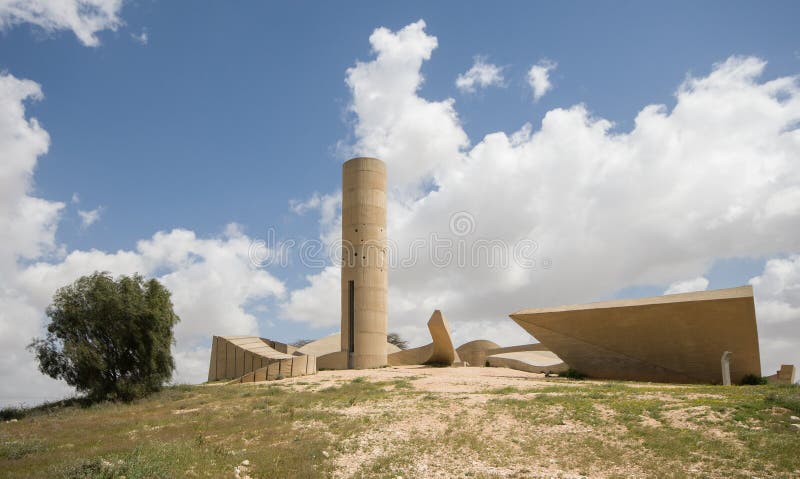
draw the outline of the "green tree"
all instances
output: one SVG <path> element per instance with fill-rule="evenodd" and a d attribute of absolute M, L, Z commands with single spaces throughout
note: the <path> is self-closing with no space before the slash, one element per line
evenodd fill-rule
<path fill-rule="evenodd" d="M 130 400 L 157 390 L 170 379 L 175 366 L 170 349 L 173 342 L 173 328 L 180 318 L 174 313 L 169 291 L 155 279 L 145 280 L 141 275 L 121 276 L 115 281 L 108 272 L 95 272 L 59 289 L 46 311 L 50 320 L 45 338 L 36 338 L 28 347 L 36 355 L 40 371 L 56 379 L 62 379 L 93 400 L 110 399 Z"/>

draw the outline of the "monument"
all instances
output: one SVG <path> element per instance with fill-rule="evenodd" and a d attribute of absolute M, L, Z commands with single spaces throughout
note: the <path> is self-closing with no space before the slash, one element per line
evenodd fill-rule
<path fill-rule="evenodd" d="M 388 275 L 386 252 L 386 166 L 382 161 L 372 158 L 358 157 L 345 162 L 342 168 L 342 255 L 341 278 L 341 350 L 346 356 L 348 369 L 374 368 L 387 365 L 387 351 L 386 347 L 387 327 Z"/>
<path fill-rule="evenodd" d="M 299 348 L 253 336 L 213 336 L 208 381 L 248 382 L 269 380 L 309 374 L 326 369 L 362 369 L 404 365 L 473 366 L 500 366 L 538 373 L 559 373 L 571 368 L 595 378 L 688 383 L 739 383 L 745 376 L 761 374 L 752 286 L 745 287 L 571 306 L 523 310 L 509 316 L 541 343 L 502 347 L 488 340 L 471 341 L 455 348 L 447 320 L 440 310 L 435 310 L 428 323 L 432 343 L 403 351 L 387 342 L 388 265 L 387 252 L 387 166 L 376 158 L 356 157 L 342 164 L 342 222 L 340 331 Z M 771 379 L 778 382 L 793 382 L 794 366 L 786 365 Z M 337 305 L 330 304 L 332 315 Z"/>

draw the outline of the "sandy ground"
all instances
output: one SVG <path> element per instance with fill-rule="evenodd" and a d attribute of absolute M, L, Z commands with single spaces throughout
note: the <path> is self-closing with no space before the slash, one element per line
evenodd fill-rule
<path fill-rule="evenodd" d="M 408 378 L 414 390 L 436 398 L 437 402 L 429 405 L 420 402 L 419 395 L 353 406 L 337 411 L 349 416 L 379 421 L 389 411 L 392 417 L 385 427 L 366 432 L 346 441 L 343 452 L 333 456 L 337 468 L 334 478 L 371 477 L 378 471 L 377 476 L 398 478 L 407 477 L 445 478 L 454 477 L 542 477 L 579 478 L 585 476 L 564 471 L 548 459 L 532 461 L 518 444 L 518 437 L 531 431 L 521 431 L 521 424 L 509 415 L 496 415 L 486 412 L 485 403 L 499 396 L 490 391 L 511 387 L 527 393 L 512 392 L 503 394 L 503 398 L 524 399 L 535 395 L 529 390 L 556 384 L 580 388 L 591 381 L 576 382 L 552 377 L 544 381 L 545 375 L 504 368 L 435 368 L 420 366 L 401 366 L 366 370 L 321 371 L 315 375 L 285 379 L 280 384 L 290 387 L 318 390 L 360 378 L 370 381 L 391 381 Z M 493 448 L 484 454 L 466 453 L 438 444 L 438 438 L 453 433 L 454 428 L 492 438 Z M 391 471 L 392 458 L 399 450 L 415 455 L 414 464 L 405 466 L 395 476 Z M 592 433 L 579 424 L 565 424 L 548 433 L 563 434 Z M 319 424 L 304 425 L 298 423 L 297 427 L 323 427 Z"/>
<path fill-rule="evenodd" d="M 712 403 L 730 399 L 695 386 L 625 382 L 621 404 L 615 403 L 613 385 L 606 381 L 577 381 L 504 368 L 402 366 L 365 370 L 322 371 L 314 375 L 285 379 L 273 384 L 299 391 L 316 391 L 345 384 L 357 379 L 384 384 L 388 392 L 384 398 L 353 402 L 348 405 L 314 405 L 322 413 L 341 415 L 371 426 L 344 438 L 327 420 L 296 421 L 293 427 L 329 436 L 335 445 L 322 453 L 334 463 L 334 478 L 449 478 L 453 477 L 506 478 L 657 477 L 677 472 L 677 477 L 732 477 L 730 472 L 743 465 L 721 458 L 685 456 L 675 457 L 668 449 L 663 457 L 655 458 L 639 438 L 629 436 L 629 427 L 637 425 L 669 434 L 692 431 L 698 441 L 714 440 L 743 455 L 751 454 L 730 427 L 732 408 L 697 404 L 694 400 L 707 399 Z M 659 403 L 657 418 L 644 409 L 638 418 L 625 409 L 646 403 Z M 736 477 L 769 477 L 771 473 L 739 470 Z M 575 398 L 583 398 L 580 408 L 587 406 L 586 394 L 593 395 L 589 409 L 576 410 Z M 721 473 L 720 465 L 729 468 Z"/>
<path fill-rule="evenodd" d="M 317 384 L 324 387 L 343 381 L 349 381 L 359 377 L 374 381 L 388 381 L 400 379 L 412 379 L 414 388 L 421 391 L 444 393 L 471 393 L 510 386 L 520 388 L 529 388 L 549 385 L 553 383 L 541 381 L 545 375 L 504 368 L 487 368 L 471 367 L 449 368 L 434 368 L 422 366 L 401 366 L 376 369 L 360 370 L 320 371 L 316 375 L 291 378 L 280 382 L 288 385 L 299 382 Z"/>

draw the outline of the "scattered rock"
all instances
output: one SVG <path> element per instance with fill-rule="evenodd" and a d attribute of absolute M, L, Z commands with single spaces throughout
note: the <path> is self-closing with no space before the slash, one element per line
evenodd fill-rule
<path fill-rule="evenodd" d="M 11 418 L 8 422 L 10 423 L 14 423 L 18 422 L 18 419 L 14 418 L 12 420 Z"/>
<path fill-rule="evenodd" d="M 322 455 L 326 458 L 329 458 L 329 453 L 326 451 L 322 451 Z"/>
<path fill-rule="evenodd" d="M 179 415 L 191 413 L 195 412 L 200 411 L 200 408 L 193 408 L 191 409 L 184 409 L 174 410 L 173 409 L 172 414 Z"/>
<path fill-rule="evenodd" d="M 796 416 L 790 416 L 790 420 L 793 421 L 800 421 L 800 417 Z"/>
<path fill-rule="evenodd" d="M 800 424 L 796 423 L 794 423 L 792 424 L 789 425 L 795 428 L 795 429 L 800 430 Z"/>
<path fill-rule="evenodd" d="M 246 467 L 250 465 L 250 461 L 246 459 L 241 462 L 241 465 Z"/>

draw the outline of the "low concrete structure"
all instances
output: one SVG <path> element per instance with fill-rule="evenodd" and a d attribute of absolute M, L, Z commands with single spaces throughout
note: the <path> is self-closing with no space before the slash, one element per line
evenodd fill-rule
<path fill-rule="evenodd" d="M 435 310 L 427 324 L 432 338 L 432 343 L 421 347 L 400 351 L 389 355 L 388 358 L 389 365 L 415 365 L 420 364 L 441 365 L 445 365 L 449 366 L 461 362 L 453 344 L 449 328 L 446 319 L 439 310 Z"/>
<path fill-rule="evenodd" d="M 317 358 L 317 370 L 348 369 L 347 358 L 348 360 L 347 351 L 340 351 L 341 337 L 340 333 L 335 333 L 311 342 L 298 349 L 298 352 L 314 356 Z M 401 351 L 396 345 L 385 342 L 386 353 L 387 355 Z"/>
<path fill-rule="evenodd" d="M 490 367 L 505 367 L 518 370 L 536 373 L 544 373 L 555 374 L 567 371 L 568 367 L 558 356 L 549 351 L 516 351 L 487 356 L 486 361 Z"/>
<path fill-rule="evenodd" d="M 767 377 L 767 379 L 770 383 L 781 384 L 794 384 L 795 381 L 796 369 L 794 365 L 784 365 L 786 364 L 780 366 L 780 368 L 776 374 Z"/>
<path fill-rule="evenodd" d="M 514 313 L 509 316 L 571 367 L 582 373 L 599 378 L 680 383 L 720 383 L 722 378 L 721 357 L 724 351 L 731 351 L 730 375 L 732 383 L 740 383 L 746 374 L 760 375 L 761 371 L 752 287 L 744 287 L 637 299 L 609 301 L 580 305 L 525 310 Z"/>
<path fill-rule="evenodd" d="M 213 336 L 212 341 L 212 346 L 208 377 L 208 381 L 215 381 L 224 380 L 235 383 L 244 382 L 264 381 L 316 373 L 316 358 L 298 352 L 296 347 L 254 336 Z"/>
<path fill-rule="evenodd" d="M 502 348 L 497 344 L 489 340 L 475 340 L 463 344 L 456 349 L 456 352 L 461 360 L 465 362 L 469 366 L 479 367 L 487 365 L 486 364 L 487 351 L 499 349 Z"/>
<path fill-rule="evenodd" d="M 508 353 L 531 351 L 547 351 L 546 347 L 540 343 L 527 344 L 507 347 L 502 347 L 492 341 L 486 340 L 474 340 L 459 346 L 456 351 L 461 360 L 465 362 L 468 366 L 476 367 L 491 366 L 487 362 L 487 358 L 490 356 L 500 355 Z"/>

